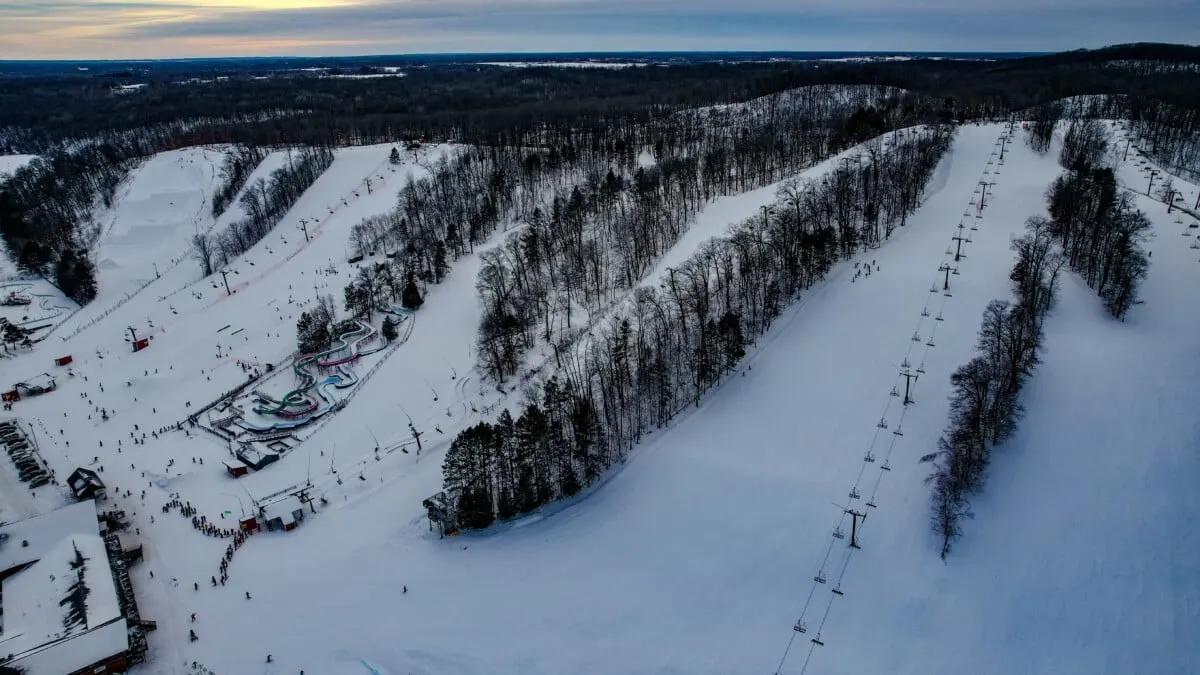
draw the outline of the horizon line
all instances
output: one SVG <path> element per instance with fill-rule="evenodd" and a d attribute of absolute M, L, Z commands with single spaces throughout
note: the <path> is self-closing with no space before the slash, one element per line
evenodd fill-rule
<path fill-rule="evenodd" d="M 350 55 L 311 55 L 289 54 L 267 55 L 202 56 L 157 57 L 151 58 L 104 58 L 22 59 L 0 58 L 0 63 L 139 63 L 293 59 L 330 59 L 447 57 L 516 56 L 628 56 L 756 54 L 801 55 L 834 54 L 869 55 L 1042 55 L 1092 50 L 1086 47 L 1066 50 L 902 50 L 861 50 L 847 49 L 825 50 L 770 50 L 748 49 L 718 50 L 592 50 L 570 51 L 530 51 L 516 50 L 494 51 L 398 52 L 367 53 Z"/>

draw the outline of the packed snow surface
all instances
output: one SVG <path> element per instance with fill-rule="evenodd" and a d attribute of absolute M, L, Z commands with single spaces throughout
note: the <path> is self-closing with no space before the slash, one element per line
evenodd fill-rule
<path fill-rule="evenodd" d="M 11 154 L 9 155 L 0 155 L 0 182 L 30 162 L 37 157 L 37 155 L 25 154 Z"/>
<path fill-rule="evenodd" d="M 1139 199 L 1157 231 L 1144 299 L 1123 324 L 1106 317 L 1093 294 L 1065 272 L 1060 303 L 1048 320 L 1044 364 L 1025 389 L 1026 416 L 1016 437 L 996 451 L 988 487 L 950 560 L 943 564 L 930 534 L 926 455 L 946 423 L 950 372 L 970 358 L 981 312 L 990 300 L 1009 297 L 1010 240 L 1029 216 L 1044 212 L 1043 192 L 1060 170 L 1052 154 L 1033 154 L 1018 131 L 1001 167 L 996 143 L 1006 125 L 962 127 L 916 214 L 882 246 L 843 263 L 787 311 L 732 378 L 695 408 L 636 448 L 628 462 L 585 498 L 491 532 L 440 539 L 428 529 L 419 501 L 440 488 L 440 461 L 455 431 L 517 398 L 477 379 L 472 348 L 479 312 L 474 290 L 479 251 L 460 259 L 414 317 L 413 329 L 350 403 L 277 463 L 235 481 L 223 472 L 229 449 L 210 433 L 150 435 L 246 380 L 243 364 L 282 363 L 295 348 L 294 321 L 316 294 L 339 294 L 352 275 L 348 230 L 363 217 L 388 211 L 406 175 L 420 176 L 445 147 L 396 168 L 387 162 L 390 145 L 344 149 L 273 233 L 230 266 L 228 296 L 219 276 L 199 281 L 194 261 L 181 261 L 119 306 L 92 304 L 34 352 L 3 363 L 5 372 L 25 377 L 45 371 L 58 351 L 75 354 L 74 377 L 61 372 L 59 391 L 20 402 L 12 413 L 37 425 L 43 453 L 62 476 L 78 465 L 102 467 L 109 492 L 140 529 L 146 559 L 132 570 L 142 616 L 159 621 L 143 673 L 179 673 L 194 660 L 217 673 L 734 673 L 1187 672 L 1200 658 L 1196 513 L 1200 439 L 1193 411 L 1200 331 L 1194 305 L 1200 274 L 1192 237 L 1158 201 Z M 117 205 L 100 282 L 146 266 L 195 232 L 199 196 L 165 178 Z M 295 531 L 256 534 L 236 552 L 225 585 L 210 584 L 229 540 L 202 535 L 166 503 L 175 494 L 221 527 L 233 527 L 250 501 L 310 482 L 323 498 Z M 730 222 L 754 215 L 770 194 L 758 194 L 708 220 L 670 256 L 681 256 Z M 959 223 L 977 226 L 945 296 L 939 272 Z M 874 503 L 855 552 L 831 534 L 850 525 L 840 507 L 869 500 Z M 889 394 L 906 354 L 925 367 L 907 409 Z M 140 266 L 114 245 L 125 232 L 162 225 L 172 234 L 150 234 Z M 133 354 L 125 340 L 129 327 L 154 338 L 149 349 Z M 974 218 L 979 180 L 995 181 L 981 219 Z M 170 218 L 136 205 L 180 199 Z M 1121 178 L 1142 183 L 1132 159 Z M 421 450 L 412 442 L 409 422 L 424 433 Z M 164 168 L 192 171 L 169 155 Z M 296 228 L 305 217 L 311 242 Z"/>

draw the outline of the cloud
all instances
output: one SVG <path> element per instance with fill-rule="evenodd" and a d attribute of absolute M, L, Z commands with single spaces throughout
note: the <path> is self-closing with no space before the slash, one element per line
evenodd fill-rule
<path fill-rule="evenodd" d="M 1189 41 L 1200 14 L 1200 5 L 1189 0 L 1149 0 L 1135 7 L 1125 0 L 926 0 L 740 0 L 736 5 L 724 0 L 23 0 L 0 0 L 0 24 L 16 28 L 0 34 L 0 58 L 72 56 L 137 57 L 290 53 L 295 54 L 393 52 L 727 49 L 796 50 L 1024 50 L 1060 49 L 1142 40 Z"/>

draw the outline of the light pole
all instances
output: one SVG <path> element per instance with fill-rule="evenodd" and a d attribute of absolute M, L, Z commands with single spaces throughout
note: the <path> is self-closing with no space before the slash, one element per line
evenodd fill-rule
<path fill-rule="evenodd" d="M 227 295 L 231 295 L 231 291 L 228 282 L 227 278 L 228 270 L 221 270 L 220 272 L 223 278 L 224 285 L 227 291 Z"/>
<path fill-rule="evenodd" d="M 1147 190 L 1146 195 L 1149 196 L 1152 188 L 1153 183 L 1155 179 L 1159 172 L 1156 170 L 1152 169 L 1150 173 L 1150 179 Z"/>
<path fill-rule="evenodd" d="M 307 244 L 310 240 L 307 232 L 306 225 L 306 220 L 301 218 L 300 223 L 300 227 L 305 237 Z"/>
<path fill-rule="evenodd" d="M 235 498 L 239 504 L 239 508 L 244 519 L 246 516 L 246 512 L 244 506 L 244 504 L 238 495 L 234 494 L 221 492 L 222 495 Z"/>

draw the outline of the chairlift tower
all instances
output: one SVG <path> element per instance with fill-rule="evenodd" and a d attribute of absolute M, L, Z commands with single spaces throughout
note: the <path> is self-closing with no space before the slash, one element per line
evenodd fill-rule
<path fill-rule="evenodd" d="M 911 396 L 911 385 L 919 379 L 919 375 L 907 367 L 905 367 L 900 373 L 905 379 L 905 390 L 902 403 L 905 407 L 916 402 Z"/>
<path fill-rule="evenodd" d="M 962 259 L 961 248 L 961 244 L 965 241 L 971 241 L 961 235 L 964 227 L 960 222 L 959 227 L 959 232 L 952 238 L 956 243 L 956 247 L 954 261 L 958 262 Z"/>
<path fill-rule="evenodd" d="M 864 512 L 860 512 L 853 509 L 847 508 L 846 513 L 852 516 L 852 527 L 849 547 L 852 548 L 861 550 L 861 546 L 857 543 L 857 524 L 861 518 L 865 523 L 866 513 Z"/>

